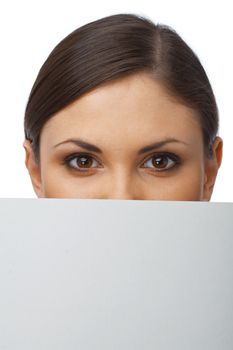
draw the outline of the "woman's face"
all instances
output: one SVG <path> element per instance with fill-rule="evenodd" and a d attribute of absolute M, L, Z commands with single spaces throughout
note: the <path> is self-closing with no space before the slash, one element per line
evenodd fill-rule
<path fill-rule="evenodd" d="M 168 200 L 193 201 L 210 200 L 215 180 L 222 156 L 222 140 L 217 137 L 214 146 L 214 158 L 210 161 L 205 160 L 201 128 L 197 116 L 194 111 L 176 101 L 171 99 L 164 88 L 145 73 L 140 73 L 108 83 L 94 89 L 54 115 L 44 126 L 41 133 L 40 148 L 41 161 L 39 167 L 35 162 L 28 140 L 24 142 L 26 153 L 25 163 L 29 171 L 34 189 L 38 197 L 57 198 L 129 199 L 142 200 Z"/>

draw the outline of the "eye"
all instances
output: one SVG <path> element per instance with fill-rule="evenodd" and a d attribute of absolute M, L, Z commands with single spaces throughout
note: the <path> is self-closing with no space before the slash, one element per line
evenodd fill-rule
<path fill-rule="evenodd" d="M 180 160 L 180 158 L 174 154 L 169 153 L 165 152 L 166 153 L 161 153 L 152 155 L 152 157 L 151 157 L 145 162 L 142 164 L 149 164 L 149 166 L 142 166 L 146 168 L 148 168 L 146 167 L 152 168 L 153 171 L 160 172 L 165 171 L 172 170 L 181 163 Z"/>
<path fill-rule="evenodd" d="M 157 154 L 154 154 L 142 164 L 149 164 L 149 166 L 141 166 L 144 168 L 152 168 L 153 171 L 158 172 L 172 170 L 181 163 L 180 158 L 174 154 L 165 152 Z M 76 171 L 85 173 L 92 169 L 97 168 L 100 163 L 94 158 L 90 155 L 81 153 L 83 154 L 75 154 L 67 157 L 63 162 L 66 166 Z"/>
<path fill-rule="evenodd" d="M 97 161 L 91 156 L 87 154 L 76 154 L 65 158 L 65 159 L 63 163 L 64 164 L 68 166 L 69 168 L 73 168 L 74 170 L 82 172 L 86 172 L 89 171 L 90 167 L 92 168 L 94 162 L 94 164 L 99 164 L 99 162 Z M 94 166 L 95 169 L 96 166 Z"/>

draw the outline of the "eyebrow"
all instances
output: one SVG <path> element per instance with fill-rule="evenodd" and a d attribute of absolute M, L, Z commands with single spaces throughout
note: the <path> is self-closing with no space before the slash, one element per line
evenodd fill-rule
<path fill-rule="evenodd" d="M 103 154 L 102 150 L 100 148 L 93 144 L 91 144 L 81 139 L 72 139 L 72 138 L 61 142 L 52 147 L 55 148 L 63 144 L 70 143 L 72 143 L 80 147 L 89 151 L 101 154 Z M 163 140 L 146 146 L 142 148 L 138 151 L 138 155 L 148 152 L 152 150 L 157 149 L 161 147 L 166 144 L 171 143 L 181 143 L 187 145 L 189 144 L 183 141 L 172 138 L 167 138 Z"/>

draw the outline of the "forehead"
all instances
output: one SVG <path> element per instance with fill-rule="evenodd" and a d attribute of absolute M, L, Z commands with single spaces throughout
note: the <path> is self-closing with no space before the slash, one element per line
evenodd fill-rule
<path fill-rule="evenodd" d="M 152 79 L 148 74 L 142 73 L 108 82 L 100 86 L 85 94 L 57 113 L 52 118 L 48 120 L 42 130 L 41 137 L 41 142 L 54 143 L 62 141 L 67 138 L 81 136 L 97 142 L 103 142 L 103 138 L 110 142 L 117 140 L 138 142 L 142 139 L 161 139 L 167 137 L 176 137 L 188 142 L 195 142 L 195 138 L 200 137 L 201 130 L 197 113 L 183 104 L 172 98 L 163 86 L 158 82 Z"/>

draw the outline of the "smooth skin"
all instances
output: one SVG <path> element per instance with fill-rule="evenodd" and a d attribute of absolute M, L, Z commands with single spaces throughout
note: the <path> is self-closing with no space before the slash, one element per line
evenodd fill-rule
<path fill-rule="evenodd" d="M 170 96 L 162 85 L 147 74 L 143 72 L 108 82 L 85 94 L 57 113 L 47 121 L 41 132 L 40 149 L 40 164 L 36 164 L 29 140 L 25 140 L 23 144 L 26 152 L 25 164 L 29 172 L 35 193 L 40 198 L 74 198 L 150 200 L 205 201 L 210 201 L 217 174 L 222 161 L 223 140 L 217 136 L 213 145 L 214 158 L 210 160 L 204 157 L 204 147 L 201 128 L 198 118 L 197 112 L 182 104 Z M 170 139 L 178 140 L 149 149 L 142 153 L 141 149 L 149 145 L 164 141 Z M 78 142 L 64 142 L 69 139 L 82 140 L 99 148 L 100 152 L 93 148 L 86 148 Z"/>

